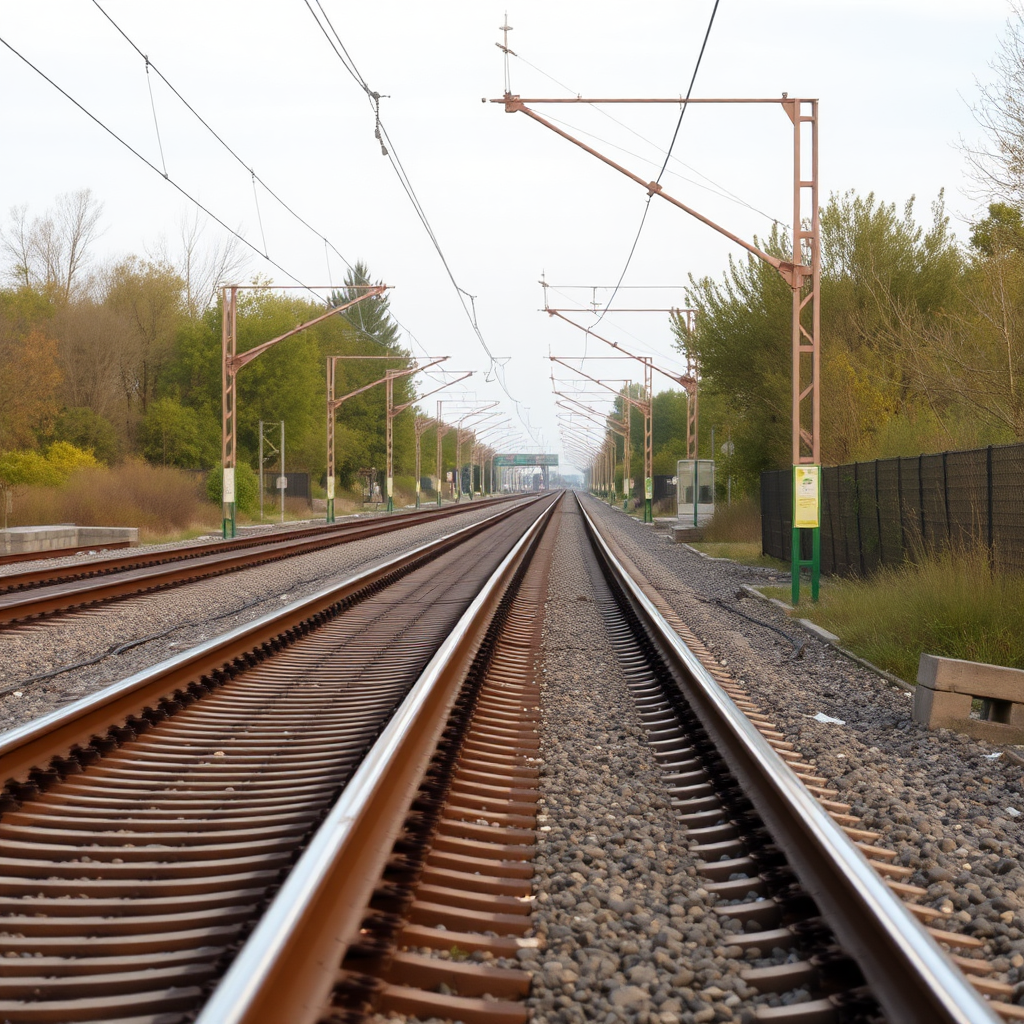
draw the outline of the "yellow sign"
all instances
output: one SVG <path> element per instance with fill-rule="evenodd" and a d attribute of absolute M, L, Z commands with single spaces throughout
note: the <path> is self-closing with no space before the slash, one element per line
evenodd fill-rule
<path fill-rule="evenodd" d="M 820 528 L 820 466 L 795 466 L 794 471 L 794 507 L 793 524 L 794 528 Z"/>

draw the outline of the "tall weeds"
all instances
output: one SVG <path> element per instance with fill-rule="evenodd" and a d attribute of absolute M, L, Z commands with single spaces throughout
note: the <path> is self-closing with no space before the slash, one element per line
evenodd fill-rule
<path fill-rule="evenodd" d="M 101 467 L 76 471 L 61 487 L 27 487 L 14 493 L 10 525 L 17 526 L 69 523 L 91 526 L 118 526 L 137 527 L 143 540 L 159 540 L 220 527 L 220 509 L 207 500 L 203 491 L 204 476 L 166 467 L 157 467 L 135 460 L 112 468 Z"/>
<path fill-rule="evenodd" d="M 1024 578 L 992 572 L 986 548 L 956 548 L 895 568 L 884 568 L 867 579 L 833 581 L 823 588 L 818 605 L 800 605 L 800 613 L 839 635 L 844 646 L 903 679 L 915 682 L 920 653 L 1024 668 Z"/>

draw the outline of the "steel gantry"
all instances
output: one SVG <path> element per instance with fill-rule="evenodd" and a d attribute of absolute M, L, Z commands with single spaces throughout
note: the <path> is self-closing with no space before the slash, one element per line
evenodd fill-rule
<path fill-rule="evenodd" d="M 574 415 L 579 415 L 601 425 L 624 439 L 623 484 L 623 509 L 627 510 L 629 495 L 631 491 L 629 444 L 630 446 L 630 411 L 627 405 L 623 411 L 623 418 L 621 422 L 610 415 L 603 415 L 596 411 L 563 395 L 572 405 L 557 401 L 556 406 L 566 409 L 570 417 Z M 614 493 L 614 462 L 613 464 L 613 495 Z M 556 418 L 562 419 L 561 413 Z"/>
<path fill-rule="evenodd" d="M 569 319 L 560 310 L 548 308 L 544 309 L 551 316 L 555 316 L 582 331 L 588 336 L 603 342 L 611 347 L 624 357 L 638 361 L 650 370 L 656 371 L 684 388 L 688 396 L 687 436 L 686 440 L 687 458 L 696 458 L 697 437 L 696 432 L 696 405 L 697 379 L 695 370 L 680 374 L 662 368 L 653 363 L 653 357 L 636 355 L 620 345 Z M 689 413 L 691 405 L 694 413 L 692 419 Z M 692 364 L 692 360 L 688 359 L 688 363 Z"/>
<path fill-rule="evenodd" d="M 414 424 L 415 436 L 416 489 L 416 508 L 420 508 L 421 494 L 421 438 L 431 427 L 436 425 L 437 429 L 436 497 L 438 506 L 442 504 L 441 457 L 441 449 L 442 439 L 448 428 L 442 429 L 441 412 L 442 400 L 438 400 L 437 419 L 433 423 L 427 415 L 417 419 Z M 476 371 L 458 371 L 462 375 L 448 382 L 443 387 L 457 383 L 471 376 Z M 443 389 L 438 387 L 432 394 Z"/>
<path fill-rule="evenodd" d="M 472 481 L 473 468 L 476 464 L 480 464 L 481 476 L 481 489 L 483 493 L 487 493 L 486 452 L 490 450 L 493 458 L 494 451 L 490 446 L 494 444 L 496 440 L 505 438 L 511 432 L 512 420 L 508 418 L 503 421 L 488 425 L 483 431 L 474 432 L 471 450 L 470 476 Z M 479 455 L 483 455 L 482 460 Z"/>
<path fill-rule="evenodd" d="M 644 365 L 644 379 L 641 398 L 635 398 L 627 392 L 623 394 L 600 379 L 591 376 L 574 366 L 564 357 L 549 356 L 550 360 L 561 365 L 616 394 L 621 394 L 626 403 L 640 409 L 644 418 L 644 495 L 643 522 L 648 523 L 653 522 L 652 421 L 652 383 L 653 369 L 650 359 L 630 355 L 621 357 L 635 359 Z M 579 361 L 581 357 L 568 357 Z M 617 357 L 594 357 L 604 359 Z"/>
<path fill-rule="evenodd" d="M 468 378 L 475 371 L 458 371 L 461 375 L 453 380 L 447 381 L 438 387 L 411 401 L 397 407 L 393 406 L 393 380 L 406 374 L 402 372 L 397 372 L 389 370 L 387 380 L 387 467 L 386 471 L 387 491 L 387 512 L 393 511 L 393 436 L 392 424 L 394 417 L 419 402 L 453 384 Z M 419 435 L 416 434 L 416 507 L 419 507 L 420 482 L 419 477 Z M 443 361 L 449 357 L 440 357 L 431 362 L 417 368 L 416 372 L 427 369 Z"/>
<path fill-rule="evenodd" d="M 793 483 L 792 603 L 799 602 L 800 570 L 803 565 L 811 568 L 812 599 L 817 599 L 820 563 L 820 230 L 818 139 L 818 99 L 790 98 L 786 92 L 776 98 L 593 98 L 575 97 L 526 99 L 507 91 L 502 98 L 490 101 L 503 104 L 507 113 L 520 112 L 645 188 L 649 197 L 657 196 L 723 235 L 776 270 L 792 290 L 792 445 Z M 781 260 L 734 234 L 666 192 L 660 182 L 644 179 L 547 120 L 527 104 L 667 104 L 683 106 L 707 104 L 767 105 L 780 106 L 791 122 L 793 165 L 792 191 L 793 207 L 792 261 Z M 806 561 L 801 558 L 801 535 L 804 530 L 811 532 L 812 558 Z"/>
<path fill-rule="evenodd" d="M 624 399 L 621 422 L 609 414 L 605 415 L 578 401 L 574 395 L 560 391 L 554 385 L 559 382 L 552 373 L 551 377 L 553 393 L 563 399 L 555 405 L 565 409 L 571 414 L 577 414 L 606 426 L 624 439 L 623 482 L 623 511 L 628 509 L 629 496 L 632 492 L 632 483 L 630 469 L 631 429 L 631 410 L 628 402 Z M 625 391 L 628 395 L 632 381 L 624 380 Z M 577 397 L 581 392 L 575 392 Z"/>
<path fill-rule="evenodd" d="M 335 397 L 336 362 L 343 360 L 370 361 L 406 361 L 409 357 L 402 355 L 385 356 L 327 356 L 327 506 L 326 521 L 330 523 L 335 521 L 335 414 L 338 407 L 349 399 L 383 383 L 387 386 L 386 411 L 386 447 L 388 491 L 387 511 L 393 511 L 390 482 L 393 478 L 392 419 L 397 413 L 393 411 L 393 380 L 420 372 L 444 361 L 449 357 L 431 357 L 431 362 L 400 370 L 387 369 L 383 377 L 339 397 Z M 396 412 L 403 411 L 415 402 L 410 402 L 401 406 Z"/>
<path fill-rule="evenodd" d="M 240 369 L 278 343 L 357 304 L 366 299 L 383 295 L 388 286 L 382 284 L 350 286 L 364 293 L 347 303 L 332 308 L 322 315 L 300 324 L 287 332 L 237 355 L 237 294 L 239 290 L 256 290 L 266 287 L 262 285 L 241 286 L 231 285 L 222 287 L 222 523 L 223 537 L 234 537 L 236 533 L 235 471 L 237 464 L 237 375 Z M 312 290 L 303 285 L 302 290 Z"/>
<path fill-rule="evenodd" d="M 495 412 L 486 412 L 486 410 L 492 409 L 500 404 L 497 400 L 480 406 L 464 415 L 458 422 L 456 426 L 456 502 L 460 504 L 462 495 L 462 445 L 464 432 L 470 430 L 464 426 L 468 420 L 473 419 L 480 416 L 483 421 L 499 414 Z M 469 485 L 468 500 L 472 500 L 473 481 L 471 468 Z"/>
<path fill-rule="evenodd" d="M 687 394 L 686 455 L 687 459 L 696 459 L 698 455 L 698 375 L 697 360 L 688 347 L 686 354 L 687 373 L 679 374 L 652 363 L 654 370 L 681 386 Z M 548 305 L 547 290 L 550 286 L 543 272 L 540 281 L 544 296 L 544 311 L 561 319 L 614 348 L 621 353 L 641 360 L 619 344 L 596 334 L 593 330 L 568 319 L 564 314 L 595 311 L 587 308 L 555 308 Z M 691 308 L 669 307 L 625 307 L 604 311 L 637 313 L 658 312 L 668 313 L 673 321 L 690 337 L 694 330 L 695 310 Z M 596 295 L 597 286 L 589 286 Z"/>

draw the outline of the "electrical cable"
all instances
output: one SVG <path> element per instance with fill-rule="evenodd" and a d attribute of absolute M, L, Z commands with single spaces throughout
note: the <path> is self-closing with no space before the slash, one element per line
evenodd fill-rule
<path fill-rule="evenodd" d="M 714 604 L 731 613 L 774 632 L 786 639 L 794 648 L 793 658 L 802 657 L 806 639 L 796 639 L 786 632 L 772 624 L 748 615 L 734 607 L 725 603 L 722 599 L 697 598 L 704 603 Z"/>
<path fill-rule="evenodd" d="M 283 274 L 289 279 L 304 288 L 309 288 L 298 277 L 255 247 L 251 242 L 225 222 L 174 180 L 133 147 L 15 48 L 4 38 L 0 36 L 0 43 L 42 78 L 108 134 L 147 166 L 162 177 L 175 189 L 198 209 Z"/>
<path fill-rule="evenodd" d="M 671 157 L 674 161 L 705 180 L 713 187 L 702 186 L 677 172 L 677 176 L 699 187 L 703 187 L 715 194 L 728 199 L 764 217 L 774 224 L 780 224 L 784 222 L 782 218 L 777 218 L 753 205 L 723 185 L 715 181 L 698 169 L 676 157 Z M 652 147 L 661 151 L 661 147 L 599 105 L 590 104 L 599 114 Z M 507 52 L 539 74 L 553 82 L 571 96 L 579 96 L 578 91 L 570 88 L 541 68 L 514 51 Z M 573 133 L 599 138 L 550 116 L 552 123 L 573 127 Z M 627 154 L 644 160 L 644 158 L 612 143 L 607 143 Z M 507 82 L 505 91 L 511 91 Z"/>
<path fill-rule="evenodd" d="M 258 182 L 271 197 L 298 222 L 329 244 L 336 254 L 351 271 L 353 267 L 340 251 L 288 204 L 256 174 L 253 169 L 199 113 L 184 97 L 178 90 L 110 15 L 104 9 L 98 0 L 92 0 L 93 4 L 128 44 L 146 63 L 147 70 L 151 67 L 173 94 L 238 164 L 251 174 L 254 182 Z"/>
<path fill-rule="evenodd" d="M 675 160 L 707 181 L 706 185 L 677 171 L 668 171 L 672 176 L 690 185 L 750 210 L 774 224 L 783 224 L 782 220 L 754 206 L 701 172 L 677 159 Z M 552 123 L 565 129 L 569 134 L 598 142 L 607 149 L 611 149 L 654 167 L 658 166 L 654 161 L 609 139 L 586 130 L 570 122 L 552 115 L 547 115 L 546 119 Z M 634 131 L 638 138 L 657 149 L 656 144 Z M 629 126 L 614 118 L 610 118 L 614 122 L 630 132 Z M 600 113 L 605 113 L 597 104 L 588 104 Z M 664 154 L 665 150 L 659 150 L 659 156 Z"/>
<path fill-rule="evenodd" d="M 617 294 L 618 289 L 627 272 L 645 223 L 647 214 L 653 194 L 649 193 L 638 232 L 615 289 L 605 309 L 592 327 L 601 321 Z M 715 0 L 714 5 L 686 95 L 686 100 L 689 101 L 715 18 L 720 0 Z M 660 183 L 681 128 L 683 118 L 686 112 L 688 103 L 683 103 L 675 130 L 661 170 L 655 183 Z"/>
<path fill-rule="evenodd" d="M 315 2 L 337 43 L 336 47 L 312 7 L 309 0 L 303 0 L 337 56 L 362 89 L 373 106 L 375 117 L 375 136 L 381 144 L 382 153 L 389 161 L 418 218 L 433 246 L 456 293 L 473 331 L 490 362 L 489 368 L 502 390 L 515 407 L 520 420 L 535 444 L 540 444 L 529 422 L 526 408 L 511 394 L 506 383 L 503 364 L 492 353 L 477 322 L 474 304 L 472 308 L 465 302 L 469 293 L 459 285 L 444 252 L 398 154 L 397 149 L 380 118 L 379 106 L 380 94 L 371 90 L 345 49 L 340 37 L 326 13 L 320 0 Z"/>

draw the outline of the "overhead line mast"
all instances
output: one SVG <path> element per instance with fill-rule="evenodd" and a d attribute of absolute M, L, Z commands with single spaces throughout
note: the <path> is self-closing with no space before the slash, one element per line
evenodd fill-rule
<path fill-rule="evenodd" d="M 522 113 L 642 186 L 651 198 L 656 195 L 735 242 L 751 254 L 776 269 L 792 291 L 792 448 L 793 482 L 792 603 L 799 602 L 800 567 L 811 568 L 812 599 L 817 600 L 820 568 L 820 237 L 818 186 L 818 99 L 790 98 L 786 92 L 779 98 L 594 98 L 574 97 L 525 99 L 510 92 L 506 75 L 506 93 L 491 103 L 503 103 L 506 113 Z M 793 125 L 793 260 L 781 260 L 729 231 L 666 192 L 659 182 L 644 179 L 542 117 L 526 104 L 744 104 L 781 106 Z M 802 531 L 811 533 L 812 556 L 808 561 L 801 558 Z M 809 135 L 809 158 L 805 153 L 805 135 Z"/>

